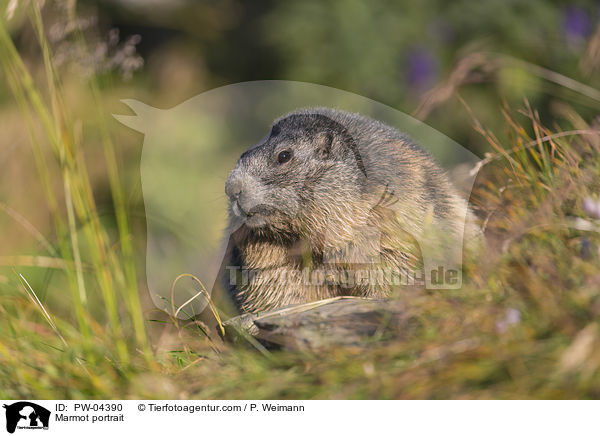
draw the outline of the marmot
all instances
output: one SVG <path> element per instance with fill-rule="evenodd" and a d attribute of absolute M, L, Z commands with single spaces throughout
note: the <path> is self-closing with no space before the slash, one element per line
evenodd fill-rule
<path fill-rule="evenodd" d="M 225 262 L 224 283 L 237 308 L 243 312 L 256 312 L 343 295 L 371 297 L 389 297 L 396 285 L 415 284 L 411 278 L 423 277 L 425 251 L 439 258 L 461 254 L 464 228 L 465 239 L 477 239 L 481 235 L 474 216 L 433 157 L 396 129 L 362 115 L 327 108 L 297 110 L 276 120 L 264 140 L 244 152 L 227 179 L 225 191 L 229 199 L 229 232 L 232 236 Z M 409 275 L 404 283 L 398 272 Z"/>

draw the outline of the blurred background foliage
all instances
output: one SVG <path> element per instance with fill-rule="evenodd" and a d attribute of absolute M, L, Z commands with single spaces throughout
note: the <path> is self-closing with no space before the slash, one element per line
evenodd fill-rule
<path fill-rule="evenodd" d="M 597 128 L 600 99 L 600 3 L 596 0 L 581 1 L 505 0 L 469 1 L 465 0 L 375 1 L 341 0 L 326 2 L 315 0 L 280 2 L 265 0 L 246 2 L 231 0 L 46 0 L 40 10 L 69 119 L 69 131 L 81 149 L 102 228 L 115 249 L 121 245 L 108 167 L 102 149 L 103 134 L 97 111 L 101 112 L 115 145 L 116 157 L 132 234 L 123 235 L 134 243 L 140 288 L 144 291 L 145 220 L 139 168 L 143 137 L 110 118 L 110 114 L 127 112 L 120 100 L 129 97 L 159 108 L 170 108 L 202 92 L 224 85 L 253 80 L 289 80 L 316 83 L 362 95 L 413 115 L 483 158 L 491 145 L 473 125 L 473 116 L 496 135 L 499 146 L 513 146 L 503 108 L 523 106 L 525 98 L 538 111 L 541 123 L 552 128 Z M 56 235 L 46 201 L 47 195 L 29 145 L 31 132 L 42 132 L 40 125 L 28 125 L 15 101 L 3 70 L 0 82 L 0 120 L 2 128 L 0 155 L 0 283 L 4 301 L 17 301 L 24 306 L 10 313 L 25 324 L 15 337 L 27 331 L 39 333 L 42 324 L 26 324 L 33 310 L 17 299 L 23 297 L 11 268 L 16 265 L 58 318 L 72 321 L 73 310 L 63 290 L 68 279 L 60 272 L 64 265 L 39 265 L 53 261 L 36 255 L 52 253 L 61 237 Z M 36 31 L 27 12 L 31 0 L 0 0 L 1 17 L 41 96 L 51 96 L 52 80 L 48 80 Z M 212 174 L 223 174 L 223 182 L 240 150 L 227 143 L 215 153 Z M 105 316 L 94 280 L 89 280 L 88 308 L 96 321 L 94 335 L 99 338 Z M 60 205 L 64 204 L 59 162 L 49 165 L 49 181 Z M 225 197 L 215 200 L 215 222 L 209 225 L 217 239 L 225 207 Z M 83 261 L 91 257 L 84 234 L 89 223 L 81 219 L 78 229 Z M 90 78 L 97 79 L 104 107 L 98 107 L 90 94 Z M 174 350 L 169 339 L 153 343 L 158 348 Z M 76 395 L 85 396 L 101 385 L 96 381 Z M 214 183 L 208 175 L 199 173 L 197 184 Z M 145 301 L 145 319 L 153 318 L 152 305 Z M 86 48 L 77 43 L 79 34 L 85 35 Z M 92 277 L 91 266 L 84 262 L 83 270 Z M 4 319 L 9 310 L 0 306 Z"/>
<path fill-rule="evenodd" d="M 277 2 L 260 0 L 253 2 L 203 2 L 182 0 L 175 2 L 148 2 L 124 1 L 96 4 L 101 23 L 119 28 L 123 35 L 136 34 L 142 35 L 138 50 L 147 63 L 142 74 L 151 90 L 166 90 L 170 97 L 163 97 L 157 104 L 172 105 L 196 93 L 229 83 L 262 79 L 281 79 L 303 81 L 335 87 L 366 96 L 408 113 L 414 113 L 432 89 L 447 78 L 463 58 L 472 53 L 500 54 L 528 62 L 593 86 L 598 84 L 598 48 L 587 43 L 597 28 L 600 11 L 597 1 L 566 2 L 537 0 L 525 2 L 516 0 L 458 1 L 427 0 L 412 2 L 342 0 L 327 2 L 312 0 L 297 2 Z M 520 103 L 526 94 L 533 106 L 547 108 L 545 116 L 552 116 L 548 103 L 554 97 L 571 97 L 587 115 L 598 107 L 587 99 L 547 82 L 530 70 L 509 63 L 502 68 L 475 64 L 463 80 L 463 93 L 478 116 L 496 126 L 498 103 L 505 99 L 511 104 Z M 469 124 L 460 121 L 461 111 L 449 104 L 426 115 L 427 122 L 463 145 L 476 149 L 481 141 L 474 137 Z M 176 82 L 183 90 L 172 89 Z"/>

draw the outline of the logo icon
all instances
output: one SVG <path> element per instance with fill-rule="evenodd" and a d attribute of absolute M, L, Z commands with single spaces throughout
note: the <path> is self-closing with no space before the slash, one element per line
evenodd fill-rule
<path fill-rule="evenodd" d="M 16 429 L 48 429 L 51 412 L 43 407 L 31 402 L 22 401 L 7 405 L 2 405 L 6 410 L 6 428 L 9 433 L 14 433 Z"/>

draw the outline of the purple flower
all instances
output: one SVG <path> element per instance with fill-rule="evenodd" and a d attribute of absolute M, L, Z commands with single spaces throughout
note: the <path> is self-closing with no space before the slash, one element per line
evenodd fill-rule
<path fill-rule="evenodd" d="M 424 91 L 434 83 L 438 75 L 437 60 L 429 50 L 415 50 L 410 52 L 407 58 L 407 65 L 406 76 L 408 84 L 412 90 L 418 93 Z"/>
<path fill-rule="evenodd" d="M 508 308 L 503 319 L 496 322 L 496 330 L 500 333 L 505 333 L 510 326 L 520 323 L 521 319 L 521 313 L 518 309 L 514 308 Z"/>
<path fill-rule="evenodd" d="M 588 238 L 584 236 L 581 240 L 580 254 L 581 258 L 585 259 L 589 259 L 591 257 L 592 251 L 592 244 Z"/>
<path fill-rule="evenodd" d="M 589 14 L 582 8 L 571 6 L 564 11 L 562 16 L 563 30 L 566 38 L 571 41 L 578 41 L 587 37 L 591 31 L 591 24 Z"/>
<path fill-rule="evenodd" d="M 596 219 L 600 219 L 600 200 L 595 200 L 590 197 L 586 197 L 583 201 L 582 207 L 584 212 L 589 216 Z"/>

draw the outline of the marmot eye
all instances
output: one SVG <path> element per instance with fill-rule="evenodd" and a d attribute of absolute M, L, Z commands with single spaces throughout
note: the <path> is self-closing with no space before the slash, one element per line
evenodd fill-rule
<path fill-rule="evenodd" d="M 290 160 L 292 156 L 292 152 L 288 150 L 287 150 L 280 152 L 278 156 L 278 161 L 281 165 L 282 164 Z"/>

